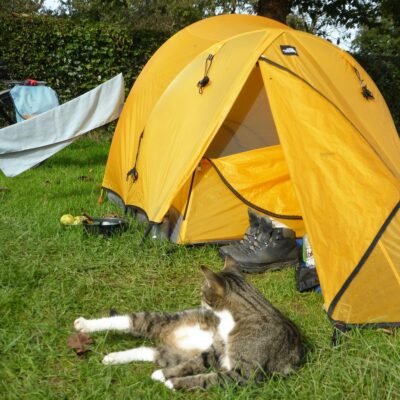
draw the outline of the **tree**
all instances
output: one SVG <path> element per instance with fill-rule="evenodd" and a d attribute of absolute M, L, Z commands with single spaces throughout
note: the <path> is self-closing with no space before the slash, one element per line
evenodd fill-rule
<path fill-rule="evenodd" d="M 136 28 L 155 29 L 161 29 L 175 31 L 185 26 L 203 18 L 209 14 L 214 14 L 215 8 L 215 2 L 207 0 L 200 0 L 196 1 L 190 0 L 61 0 L 60 14 L 69 17 L 94 21 L 104 21 L 113 24 L 121 24 L 131 26 Z"/>
<path fill-rule="evenodd" d="M 257 15 L 269 17 L 284 23 L 286 23 L 286 19 L 290 12 L 292 0 L 258 0 L 255 5 L 255 10 Z"/>
<path fill-rule="evenodd" d="M 395 26 L 399 27 L 400 25 L 400 9 L 398 0 L 382 0 L 381 5 L 381 11 L 382 15 L 387 17 L 388 18 L 392 19 L 393 22 Z"/>
<path fill-rule="evenodd" d="M 352 50 L 355 56 L 368 72 L 377 84 L 383 95 L 390 109 L 396 125 L 398 132 L 400 132 L 400 104 L 398 100 L 400 91 L 400 10 L 398 6 L 398 0 L 382 0 L 379 11 L 380 16 L 377 22 L 372 26 L 362 26 L 353 44 Z"/>
<path fill-rule="evenodd" d="M 4 1 L 4 0 L 0 2 L 0 13 L 8 14 L 13 12 L 18 13 L 37 13 L 43 6 L 44 0 L 14 0 Z"/>
<path fill-rule="evenodd" d="M 293 27 L 324 36 L 328 35 L 327 27 L 338 26 L 348 29 L 362 24 L 369 26 L 377 19 L 378 6 L 383 0 L 62 0 L 61 13 L 67 16 L 92 20 L 101 20 L 113 23 L 134 24 L 135 26 L 165 28 L 173 31 L 205 17 L 225 13 L 246 13 L 262 15 L 289 24 Z M 392 8 L 398 0 L 386 0 Z"/>
<path fill-rule="evenodd" d="M 258 15 L 269 17 L 288 24 L 295 28 L 323 36 L 329 36 L 329 28 L 334 27 L 342 27 L 346 29 L 353 28 L 361 24 L 366 25 L 372 25 L 377 18 L 380 0 L 259 0 L 253 3 Z"/>

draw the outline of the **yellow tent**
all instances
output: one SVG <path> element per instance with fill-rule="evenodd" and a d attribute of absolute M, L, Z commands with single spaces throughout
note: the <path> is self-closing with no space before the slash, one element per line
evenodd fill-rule
<path fill-rule="evenodd" d="M 224 15 L 200 21 L 182 30 L 165 43 L 151 58 L 134 84 L 120 117 L 112 143 L 102 186 L 119 196 L 126 206 L 143 210 L 151 222 L 160 223 L 167 214 L 172 223 L 171 240 L 181 244 L 239 239 L 247 228 L 247 210 L 249 206 L 289 225 L 300 237 L 306 230 L 312 245 L 327 311 L 330 319 L 348 324 L 398 324 L 400 320 L 400 143 L 390 113 L 377 87 L 360 65 L 344 51 L 322 39 L 265 18 L 245 15 Z"/>

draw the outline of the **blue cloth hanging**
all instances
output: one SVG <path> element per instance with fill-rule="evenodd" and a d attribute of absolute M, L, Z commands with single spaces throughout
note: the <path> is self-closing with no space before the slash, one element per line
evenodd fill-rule
<path fill-rule="evenodd" d="M 14 103 L 17 123 L 49 110 L 59 105 L 58 97 L 55 91 L 51 88 L 47 86 L 27 86 L 17 85 L 11 89 L 10 94 Z"/>

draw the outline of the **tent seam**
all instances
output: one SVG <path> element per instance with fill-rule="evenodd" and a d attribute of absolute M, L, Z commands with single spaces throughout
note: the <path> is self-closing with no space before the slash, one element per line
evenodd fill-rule
<path fill-rule="evenodd" d="M 363 139 L 368 146 L 391 173 L 393 174 L 392 170 L 385 162 L 380 155 L 374 148 L 361 131 L 344 112 L 344 111 L 339 108 L 333 101 L 310 83 L 305 79 L 299 75 L 288 68 L 267 58 L 265 55 L 261 55 L 259 59 L 269 64 L 289 73 L 303 82 L 325 99 L 345 118 L 358 133 Z"/>
<path fill-rule="evenodd" d="M 182 221 L 185 221 L 187 216 L 187 214 L 189 207 L 191 199 L 194 182 L 195 177 L 196 173 L 196 169 L 195 169 L 192 174 L 189 190 L 187 195 L 186 206 L 183 215 Z"/>
<path fill-rule="evenodd" d="M 364 323 L 366 324 L 358 323 L 350 324 L 343 321 L 337 320 L 335 320 L 329 317 L 330 322 L 334 325 L 336 325 L 340 324 L 347 328 L 387 328 L 400 327 L 400 321 L 398 322 L 390 322 L 370 323 Z"/>

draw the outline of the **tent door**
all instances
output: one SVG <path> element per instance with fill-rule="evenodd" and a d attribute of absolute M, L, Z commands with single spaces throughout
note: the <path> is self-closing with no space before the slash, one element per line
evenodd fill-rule
<path fill-rule="evenodd" d="M 233 106 L 206 152 L 205 158 L 217 158 L 279 144 L 279 139 L 270 109 L 269 103 L 258 65 L 253 69 Z"/>

